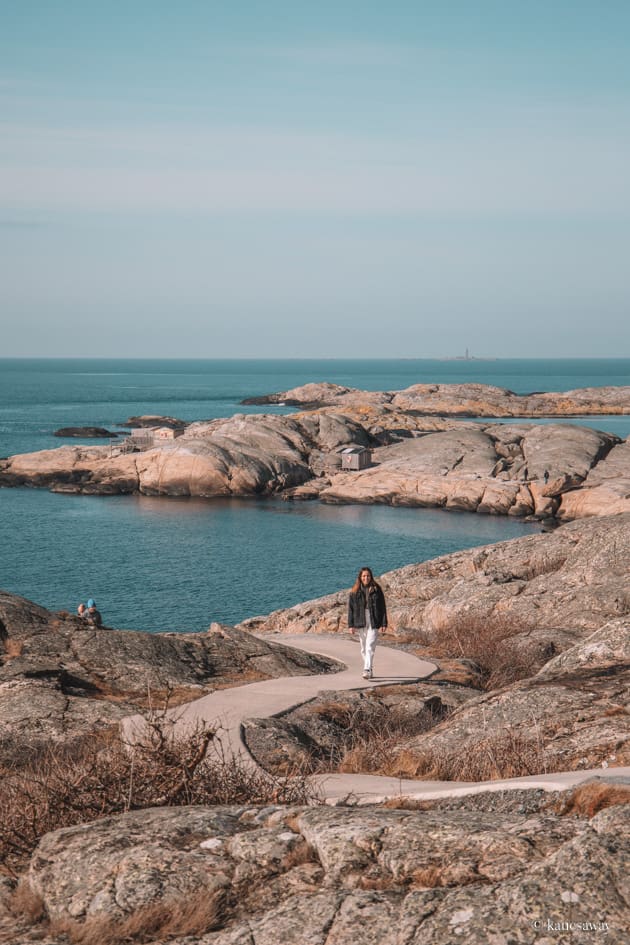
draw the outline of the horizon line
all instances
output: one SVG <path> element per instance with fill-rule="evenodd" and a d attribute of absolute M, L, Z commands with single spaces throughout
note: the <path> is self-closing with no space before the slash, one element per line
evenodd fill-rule
<path fill-rule="evenodd" d="M 465 363 L 480 362 L 513 361 L 594 361 L 599 360 L 630 361 L 630 354 L 624 356 L 614 355 L 603 355 L 589 356 L 583 355 L 551 357 L 547 356 L 536 356 L 518 357 L 513 355 L 497 356 L 472 356 L 468 358 L 461 355 L 438 355 L 431 357 L 383 356 L 376 357 L 336 356 L 293 357 L 289 355 L 277 356 L 242 356 L 228 355 L 216 357 L 180 356 L 169 356 L 159 355 L 155 356 L 71 355 L 10 355 L 0 356 L 0 361 L 168 361 L 287 361 L 298 362 L 321 361 L 387 361 L 428 362 L 432 361 Z"/>

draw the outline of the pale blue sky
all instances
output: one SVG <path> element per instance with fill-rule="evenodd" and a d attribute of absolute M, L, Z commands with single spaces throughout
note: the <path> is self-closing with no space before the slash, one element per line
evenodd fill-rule
<path fill-rule="evenodd" d="M 484 356 L 627 356 L 630 351 L 630 6 L 627 2 L 486 0 L 471 2 L 214 2 L 0 0 L 0 296 L 2 319 L 1 356 L 443 356 L 469 349 Z"/>

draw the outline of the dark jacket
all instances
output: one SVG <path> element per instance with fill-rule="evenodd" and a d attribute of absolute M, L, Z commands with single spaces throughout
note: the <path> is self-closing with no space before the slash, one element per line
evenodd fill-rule
<path fill-rule="evenodd" d="M 368 588 L 367 599 L 371 617 L 372 626 L 379 629 L 387 627 L 387 615 L 384 595 L 382 589 L 375 583 Z M 366 626 L 365 616 L 366 602 L 366 595 L 361 587 L 357 592 L 351 592 L 349 596 L 348 609 L 348 628 L 362 628 Z"/>
<path fill-rule="evenodd" d="M 86 621 L 92 625 L 98 627 L 103 627 L 102 618 L 100 613 L 95 607 L 94 609 L 86 611 L 84 615 Z"/>

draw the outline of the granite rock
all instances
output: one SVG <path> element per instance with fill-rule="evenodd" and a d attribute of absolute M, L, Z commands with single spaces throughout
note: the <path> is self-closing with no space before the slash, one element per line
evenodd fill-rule
<path fill-rule="evenodd" d="M 624 941 L 630 899 L 628 806 L 616 805 L 599 812 L 591 819 L 539 814 L 493 814 L 476 811 L 412 811 L 340 808 L 201 808 L 157 809 L 127 814 L 46 835 L 33 855 L 27 877 L 32 890 L 41 896 L 49 917 L 85 922 L 100 917 L 118 920 L 152 904 L 199 899 L 218 903 L 214 929 L 163 939 L 171 945 L 272 945 L 281 941 L 291 945 L 417 945 L 425 941 L 446 945 L 461 937 L 475 945 L 516 942 L 538 944 L 546 922 L 607 922 L 606 940 L 618 945 Z"/>
<path fill-rule="evenodd" d="M 359 390 L 328 383 L 311 383 L 291 390 L 249 399 L 243 403 L 300 405 L 313 408 L 325 406 L 345 407 L 355 403 L 384 404 L 425 415 L 467 417 L 534 417 L 630 414 L 630 387 L 594 387 L 562 392 L 542 392 L 520 395 L 504 388 L 476 383 L 462 384 L 417 384 L 400 391 L 379 392 Z"/>
<path fill-rule="evenodd" d="M 0 486 L 28 485 L 89 494 L 135 493 L 182 496 L 283 495 L 287 498 L 312 498 L 331 503 L 349 502 L 384 503 L 419 507 L 432 506 L 491 514 L 567 519 L 627 509 L 629 487 L 626 458 L 617 436 L 569 424 L 540 425 L 460 422 L 449 418 L 427 417 L 402 402 L 395 406 L 380 392 L 350 392 L 344 387 L 340 405 L 287 416 L 242 415 L 188 424 L 176 440 L 131 451 L 131 439 L 119 447 L 67 447 L 14 456 L 0 462 Z M 340 471 L 340 450 L 352 444 L 372 448 L 372 467 L 351 474 Z"/>
<path fill-rule="evenodd" d="M 621 618 L 608 624 L 592 635 L 551 660 L 533 677 L 469 700 L 431 730 L 411 739 L 401 741 L 397 749 L 406 774 L 440 778 L 444 770 L 453 770 L 454 780 L 481 780 L 474 772 L 493 769 L 492 777 L 511 776 L 501 765 L 512 764 L 512 759 L 502 760 L 500 754 L 512 755 L 516 767 L 523 765 L 514 775 L 628 764 L 630 760 L 630 715 L 628 704 L 630 685 L 630 618 Z M 395 761 L 389 773 L 396 773 Z M 414 769 L 413 756 L 419 761 Z"/>
<path fill-rule="evenodd" d="M 421 435 L 373 450 L 373 467 L 354 474 L 342 473 L 332 476 L 329 486 L 320 492 L 321 501 L 336 503 L 344 502 L 381 503 L 421 507 L 434 506 L 463 511 L 476 511 L 487 514 L 536 515 L 541 518 L 552 517 L 558 508 L 562 494 L 579 486 L 594 465 L 611 450 L 617 441 L 610 434 L 566 424 L 522 427 L 496 425 L 454 429 Z"/>
<path fill-rule="evenodd" d="M 483 547 L 466 550 L 389 572 L 379 578 L 386 592 L 390 627 L 404 634 L 431 637 L 450 627 L 467 626 L 490 621 L 510 625 L 545 648 L 553 645 L 559 653 L 613 619 L 630 613 L 630 589 L 627 562 L 630 555 L 630 513 L 572 521 L 550 533 L 531 535 Z M 244 629 L 265 632 L 337 632 L 346 630 L 347 588 L 339 592 L 241 623 Z"/>
<path fill-rule="evenodd" d="M 15 456 L 0 463 L 0 484 L 44 486 L 60 491 L 109 494 L 138 492 L 150 495 L 200 496 L 259 495 L 272 494 L 301 484 L 314 477 L 308 461 L 312 453 L 331 452 L 350 443 L 366 444 L 370 438 L 364 429 L 352 419 L 327 414 L 320 417 L 308 417 L 303 424 L 292 418 L 257 415 L 236 415 L 231 418 L 191 424 L 182 436 L 161 446 L 129 453 L 125 447 L 66 447 Z"/>
<path fill-rule="evenodd" d="M 151 703 L 160 704 L 168 695 L 172 704 L 196 698 L 220 685 L 236 685 L 256 679 L 334 671 L 337 663 L 288 647 L 270 644 L 236 628 L 213 624 L 210 632 L 183 634 L 93 628 L 77 617 L 52 613 L 18 597 L 0 591 L 0 755 L 5 762 L 51 743 L 69 743 L 115 723 Z"/>

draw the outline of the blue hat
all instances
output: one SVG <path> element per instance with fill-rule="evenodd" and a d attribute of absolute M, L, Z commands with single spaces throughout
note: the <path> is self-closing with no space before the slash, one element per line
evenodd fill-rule
<path fill-rule="evenodd" d="M 87 602 L 87 607 L 89 608 L 96 607 L 94 599 L 89 599 Z"/>

